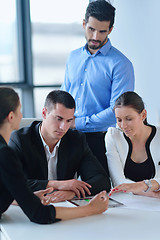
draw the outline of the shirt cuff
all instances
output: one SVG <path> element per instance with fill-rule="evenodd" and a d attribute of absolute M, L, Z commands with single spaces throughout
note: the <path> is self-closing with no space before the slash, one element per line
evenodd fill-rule
<path fill-rule="evenodd" d="M 76 117 L 75 120 L 75 126 L 77 130 L 84 131 L 86 128 L 86 117 Z"/>

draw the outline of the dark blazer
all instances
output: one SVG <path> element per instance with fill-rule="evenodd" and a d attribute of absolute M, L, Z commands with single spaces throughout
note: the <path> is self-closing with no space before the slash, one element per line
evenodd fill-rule
<path fill-rule="evenodd" d="M 57 170 L 57 180 L 64 180 L 73 179 L 76 172 L 80 176 L 82 180 L 92 185 L 91 192 L 93 195 L 96 194 L 102 190 L 110 191 L 110 182 L 109 177 L 98 161 L 94 156 L 89 148 L 85 138 L 84 134 L 78 131 L 70 129 L 62 138 L 60 144 L 58 151 Z M 34 121 L 29 127 L 26 127 L 12 133 L 10 140 L 9 145 L 14 151 L 22 162 L 24 172 L 29 180 L 30 187 L 34 190 L 37 190 L 46 188 L 48 181 L 48 165 L 44 148 L 39 133 L 39 126 L 41 122 Z"/>
<path fill-rule="evenodd" d="M 30 188 L 28 188 L 27 184 L 27 180 L 24 176 L 21 163 L 16 157 L 16 156 L 12 149 L 10 149 L 5 141 L 0 134 L 0 219 L 3 212 L 5 212 L 12 202 L 15 199 L 24 212 L 28 217 L 32 221 L 38 223 L 52 223 L 58 220 L 55 218 L 56 212 L 55 214 L 55 209 L 52 205 L 46 206 L 42 205 L 38 197 L 34 195 Z"/>

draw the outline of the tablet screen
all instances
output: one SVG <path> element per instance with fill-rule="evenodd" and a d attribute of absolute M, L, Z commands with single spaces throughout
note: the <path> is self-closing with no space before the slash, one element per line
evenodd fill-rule
<path fill-rule="evenodd" d="M 76 198 L 68 201 L 75 205 L 78 206 L 82 206 L 87 205 L 92 198 L 93 197 L 89 197 L 84 199 L 83 198 L 77 199 L 79 198 Z M 119 207 L 119 206 L 123 206 L 124 204 L 115 200 L 111 198 L 109 198 L 109 203 L 108 208 Z"/>

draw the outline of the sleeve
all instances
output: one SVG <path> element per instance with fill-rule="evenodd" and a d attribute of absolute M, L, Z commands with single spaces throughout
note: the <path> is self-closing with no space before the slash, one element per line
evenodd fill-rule
<path fill-rule="evenodd" d="M 150 144 L 150 151 L 155 167 L 155 175 L 153 179 L 157 181 L 160 185 L 160 151 L 158 151 L 159 147 L 160 137 L 160 127 L 156 127 L 156 132 L 155 136 L 152 140 Z"/>
<path fill-rule="evenodd" d="M 21 162 L 22 164 L 23 170 L 25 175 L 27 179 L 28 186 L 33 190 L 31 191 L 36 191 L 44 189 L 46 189 L 48 182 L 48 180 L 43 180 L 33 179 L 28 179 L 27 175 L 26 166 L 27 163 L 25 163 L 31 160 L 30 158 L 28 161 L 28 153 L 25 152 L 24 148 L 22 148 L 22 143 L 19 136 L 17 132 L 16 131 L 12 133 L 9 143 L 9 145 L 12 149 Z"/>
<path fill-rule="evenodd" d="M 101 165 L 97 159 L 93 154 L 90 149 L 86 141 L 85 135 L 83 133 L 82 135 L 82 152 L 80 168 L 79 167 L 78 175 L 80 175 L 83 181 L 84 181 L 88 183 L 93 187 L 89 190 L 91 190 L 91 194 L 94 195 L 100 192 L 100 191 L 105 190 L 108 192 L 110 191 L 110 186 L 111 188 L 109 177 L 106 172 Z"/>
<path fill-rule="evenodd" d="M 2 182 L 5 187 L 5 188 L 12 196 L 17 202 L 29 219 L 34 222 L 44 224 L 48 223 L 52 223 L 58 220 L 55 216 L 56 215 L 55 210 L 55 209 L 52 205 L 46 206 L 43 205 L 38 197 L 32 193 L 30 189 L 27 186 L 25 177 L 24 177 L 20 162 L 16 157 L 13 151 L 8 147 L 6 147 L 2 149 L 1 150 L 0 173 L 0 177 Z"/>
<path fill-rule="evenodd" d="M 106 134 L 105 139 L 106 153 L 108 164 L 109 171 L 113 187 L 123 183 L 130 183 L 134 182 L 130 180 L 126 178 L 125 179 L 124 170 L 124 164 L 122 164 L 126 161 L 123 159 L 123 160 L 121 159 L 119 151 L 116 145 L 116 143 L 118 135 L 114 134 L 115 131 L 113 129 L 115 128 L 109 128 L 107 133 Z M 122 146 L 123 148 L 123 145 Z M 124 150 L 125 152 L 125 149 Z"/>
<path fill-rule="evenodd" d="M 64 81 L 61 87 L 61 90 L 69 92 L 70 86 L 69 76 L 68 67 L 68 61 L 70 60 L 68 60 L 66 65 L 65 76 Z"/>
<path fill-rule="evenodd" d="M 104 131 L 104 127 L 107 131 L 108 127 L 109 127 L 116 123 L 115 115 L 113 110 L 116 99 L 123 93 L 127 91 L 133 91 L 134 89 L 134 84 L 135 80 L 134 76 L 134 72 L 132 64 L 129 60 L 128 60 L 121 63 L 117 64 L 113 70 L 113 76 L 111 88 L 111 94 L 110 92 L 111 97 L 110 102 L 110 106 L 102 111 L 97 113 L 90 116 L 80 117 L 76 118 L 75 121 L 76 129 L 78 130 L 89 129 L 95 131 Z M 67 89 L 68 83 L 67 79 L 65 85 L 66 87 L 66 91 Z"/>

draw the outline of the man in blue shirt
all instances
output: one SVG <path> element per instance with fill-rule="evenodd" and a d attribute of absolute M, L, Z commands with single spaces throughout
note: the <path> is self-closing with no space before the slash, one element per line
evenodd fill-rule
<path fill-rule="evenodd" d="M 62 89 L 70 93 L 74 97 L 76 104 L 75 118 L 71 127 L 86 133 L 86 137 L 89 145 L 94 154 L 95 154 L 107 172 L 108 170 L 105 152 L 104 135 L 108 128 L 115 125 L 116 121 L 113 109 L 115 100 L 124 92 L 134 90 L 134 73 L 132 63 L 118 50 L 112 46 L 107 36 L 112 32 L 115 14 L 115 8 L 110 4 L 104 0 L 99 0 L 89 3 L 87 8 L 83 25 L 85 32 L 85 37 L 87 42 L 85 46 L 71 52 L 68 59 L 66 66 L 65 80 L 62 86 Z"/>

